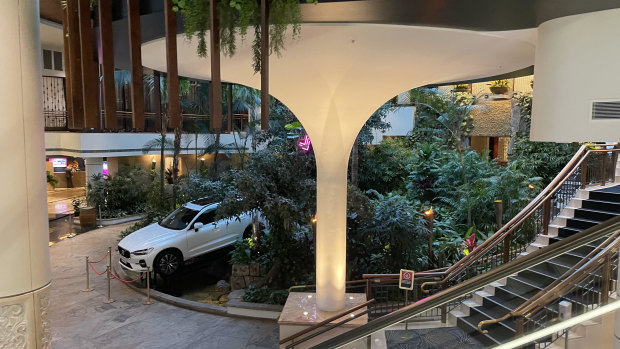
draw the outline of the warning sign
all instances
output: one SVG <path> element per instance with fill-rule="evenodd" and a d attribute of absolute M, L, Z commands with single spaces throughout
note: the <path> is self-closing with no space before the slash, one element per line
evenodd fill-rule
<path fill-rule="evenodd" d="M 399 288 L 402 289 L 411 290 L 413 289 L 414 275 L 414 271 L 410 270 L 401 269 L 400 271 L 399 284 Z"/>

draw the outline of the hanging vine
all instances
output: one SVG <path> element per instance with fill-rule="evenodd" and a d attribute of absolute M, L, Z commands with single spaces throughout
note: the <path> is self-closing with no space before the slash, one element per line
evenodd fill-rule
<path fill-rule="evenodd" d="M 249 26 L 254 25 L 254 36 L 252 44 L 253 66 L 255 72 L 259 72 L 261 67 L 261 33 L 259 0 L 220 0 L 217 5 L 218 17 L 220 24 L 220 49 L 223 54 L 230 57 L 236 53 L 236 41 L 238 37 L 245 41 Z M 287 29 L 291 28 L 292 37 L 296 38 L 300 33 L 302 20 L 299 0 L 269 0 L 269 54 L 275 53 L 279 57 L 284 49 Z M 185 23 L 185 34 L 188 40 L 198 39 L 197 54 L 201 57 L 207 57 L 206 37 L 210 26 L 210 0 L 173 0 L 173 10 L 179 12 L 183 15 Z M 306 0 L 306 2 L 316 4 L 319 0 Z"/>

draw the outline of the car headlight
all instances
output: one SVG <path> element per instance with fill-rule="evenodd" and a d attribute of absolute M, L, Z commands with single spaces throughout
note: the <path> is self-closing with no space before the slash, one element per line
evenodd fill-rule
<path fill-rule="evenodd" d="M 146 255 L 150 253 L 153 249 L 154 248 L 148 248 L 146 249 L 137 250 L 130 253 L 137 256 L 140 255 Z"/>

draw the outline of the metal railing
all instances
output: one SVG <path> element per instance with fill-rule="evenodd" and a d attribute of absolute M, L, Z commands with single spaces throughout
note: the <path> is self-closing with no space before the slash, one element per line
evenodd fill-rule
<path fill-rule="evenodd" d="M 615 217 L 605 222 L 582 231 L 553 244 L 546 248 L 537 250 L 510 263 L 506 263 L 488 272 L 471 278 L 448 289 L 442 290 L 421 301 L 404 307 L 386 316 L 380 317 L 340 335 L 323 342 L 311 348 L 336 348 L 365 337 L 373 333 L 410 319 L 432 309 L 444 307 L 458 299 L 471 298 L 473 293 L 492 283 L 529 268 L 594 242 L 620 231 L 620 217 Z"/>
<path fill-rule="evenodd" d="M 440 280 L 428 282 L 422 285 L 424 291 L 429 292 L 428 286 L 435 286 L 441 289 L 445 289 L 511 261 L 521 254 L 531 242 L 535 239 L 537 234 L 547 235 L 549 225 L 562 211 L 576 195 L 578 188 L 584 188 L 590 184 L 604 184 L 615 181 L 615 162 L 620 149 L 616 149 L 614 144 L 614 149 L 608 149 L 608 145 L 583 145 L 565 167 L 540 194 L 512 219 L 471 253 L 449 268 L 440 276 Z"/>
<path fill-rule="evenodd" d="M 68 126 L 67 123 L 67 110 L 44 110 L 43 113 L 45 125 L 45 130 L 48 131 L 66 130 Z"/>

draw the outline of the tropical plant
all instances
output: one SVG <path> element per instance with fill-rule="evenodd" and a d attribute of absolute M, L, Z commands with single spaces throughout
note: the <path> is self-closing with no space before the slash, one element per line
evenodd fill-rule
<path fill-rule="evenodd" d="M 228 56 L 233 56 L 237 50 L 236 43 L 239 37 L 242 41 L 247 36 L 248 28 L 252 25 L 254 29 L 254 35 L 252 47 L 254 72 L 259 72 L 261 68 L 261 39 L 260 10 L 257 0 L 220 0 L 217 4 L 217 10 L 220 27 L 220 39 L 219 46 L 224 54 Z M 268 4 L 269 36 L 269 53 L 276 53 L 279 57 L 284 48 L 284 42 L 287 29 L 291 27 L 293 37 L 299 36 L 301 28 L 301 13 L 299 0 L 269 0 Z M 185 26 L 185 33 L 188 40 L 194 38 L 198 39 L 197 52 L 200 57 L 207 57 L 206 36 L 210 27 L 210 0 L 172 0 L 174 5 L 173 10 L 178 11 L 183 15 Z M 317 3 L 317 0 L 305 0 L 309 2 Z"/>
<path fill-rule="evenodd" d="M 46 171 L 46 179 L 47 183 L 49 183 L 52 188 L 55 189 L 58 183 L 58 179 L 49 171 Z"/>
<path fill-rule="evenodd" d="M 498 80 L 495 80 L 491 82 L 491 87 L 505 87 L 509 88 L 510 86 L 510 84 L 508 80 L 506 79 L 502 79 Z"/>
<path fill-rule="evenodd" d="M 395 139 L 387 139 L 377 145 L 364 150 L 361 154 L 359 164 L 359 187 L 363 190 L 374 189 L 383 194 L 391 192 L 405 192 L 406 180 L 409 174 L 407 167 L 411 160 L 412 153 L 406 146 L 405 148 L 403 141 Z"/>
<path fill-rule="evenodd" d="M 120 168 L 117 174 L 104 177 L 100 174 L 93 175 L 87 185 L 87 194 L 86 201 L 91 207 L 101 208 L 101 213 L 103 218 L 111 218 L 121 214 L 132 214 L 143 212 L 145 208 L 147 189 L 150 182 L 149 176 L 142 168 L 125 166 Z"/>

